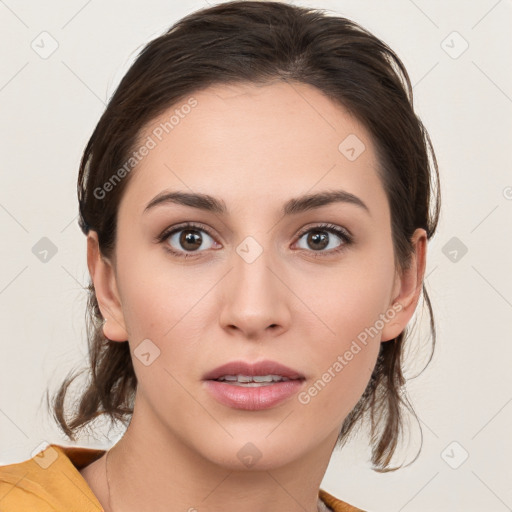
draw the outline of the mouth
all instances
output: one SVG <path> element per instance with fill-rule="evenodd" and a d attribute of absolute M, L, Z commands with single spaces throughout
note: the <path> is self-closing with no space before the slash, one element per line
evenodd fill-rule
<path fill-rule="evenodd" d="M 303 380 L 301 379 L 291 379 L 280 375 L 276 375 L 268 374 L 270 375 L 252 376 L 244 375 L 238 374 L 240 375 L 226 375 L 214 380 L 218 382 L 224 382 L 235 386 L 248 387 L 259 387 L 272 385 L 279 382 L 286 382 L 292 380 Z"/>
<path fill-rule="evenodd" d="M 251 363 L 240 360 L 229 362 L 212 370 L 204 375 L 203 380 L 216 380 L 236 384 L 257 384 L 268 385 L 276 382 L 292 380 L 303 380 L 306 378 L 300 372 L 275 361 L 265 360 L 254 363 Z"/>
<path fill-rule="evenodd" d="M 302 388 L 306 379 L 301 373 L 277 362 L 271 361 L 264 361 L 252 364 L 241 361 L 235 361 L 221 366 L 206 374 L 204 378 L 206 390 L 220 403 L 231 408 L 254 411 L 273 407 L 295 394 Z"/>

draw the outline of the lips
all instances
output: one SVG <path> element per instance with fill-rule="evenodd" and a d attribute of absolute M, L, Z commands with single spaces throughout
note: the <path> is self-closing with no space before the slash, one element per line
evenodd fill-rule
<path fill-rule="evenodd" d="M 207 373 L 203 378 L 205 380 L 216 380 L 226 375 L 264 376 L 267 375 L 278 375 L 293 380 L 297 379 L 302 380 L 306 378 L 299 372 L 282 364 L 275 361 L 266 360 L 255 363 L 250 363 L 240 360 L 230 362 L 214 369 Z"/>

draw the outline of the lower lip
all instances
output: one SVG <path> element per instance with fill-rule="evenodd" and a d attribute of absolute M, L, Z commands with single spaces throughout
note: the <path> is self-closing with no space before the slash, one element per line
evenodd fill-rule
<path fill-rule="evenodd" d="M 303 385 L 304 379 L 295 379 L 293 380 L 277 382 L 267 385 L 255 387 L 245 387 L 214 380 L 210 380 L 204 381 L 206 388 L 213 396 L 216 400 L 225 405 L 235 409 L 254 410 L 261 410 L 273 407 L 298 392 Z"/>

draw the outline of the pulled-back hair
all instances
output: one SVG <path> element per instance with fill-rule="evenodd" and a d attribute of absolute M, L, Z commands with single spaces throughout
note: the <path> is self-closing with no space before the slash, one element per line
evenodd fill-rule
<path fill-rule="evenodd" d="M 429 240 L 437 228 L 440 204 L 437 163 L 428 133 L 413 109 L 413 95 L 409 76 L 400 59 L 385 43 L 354 22 L 327 11 L 268 1 L 232 1 L 203 9 L 186 16 L 144 47 L 117 87 L 86 146 L 81 160 L 78 179 L 79 225 L 85 235 L 91 230 L 97 231 L 101 254 L 110 258 L 115 248 L 118 206 L 132 174 L 128 173 L 110 190 L 106 200 L 98 192 L 123 166 L 137 146 L 145 126 L 165 111 L 193 94 L 212 85 L 244 83 L 264 84 L 280 80 L 311 85 L 343 107 L 369 130 L 377 153 L 380 177 L 389 202 L 395 262 L 397 269 L 407 269 L 413 250 L 411 238 L 416 228 L 424 228 Z M 52 400 L 53 415 L 66 435 L 73 440 L 77 431 L 101 415 L 126 423 L 131 418 L 137 384 L 128 343 L 112 342 L 103 335 L 101 315 L 92 281 L 87 286 L 88 300 L 86 315 L 89 351 L 89 379 L 71 414 L 66 414 L 65 399 L 69 386 L 79 374 L 69 373 Z M 403 352 L 409 326 L 395 339 L 381 344 L 376 365 L 364 393 L 343 424 L 338 437 L 337 447 L 343 445 L 356 426 L 369 416 L 373 470 L 394 471 L 388 467 L 404 428 L 404 407 L 414 414 L 404 389 Z M 428 307 L 433 352 L 435 344 L 435 328 L 431 303 L 423 282 L 423 305 Z"/>

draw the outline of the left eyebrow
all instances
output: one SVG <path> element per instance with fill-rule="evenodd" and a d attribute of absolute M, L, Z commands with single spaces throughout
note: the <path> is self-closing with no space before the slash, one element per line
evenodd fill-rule
<path fill-rule="evenodd" d="M 343 190 L 336 190 L 334 191 L 325 191 L 293 198 L 286 202 L 283 208 L 283 214 L 288 215 L 300 213 L 309 210 L 319 208 L 323 206 L 338 202 L 350 204 L 354 205 L 366 211 L 366 213 L 370 214 L 368 206 L 358 197 L 353 194 Z"/>
<path fill-rule="evenodd" d="M 370 215 L 369 207 L 358 197 L 344 190 L 337 190 L 333 191 L 326 191 L 300 196 L 289 200 L 283 205 L 282 214 L 286 216 L 293 215 L 334 203 L 340 202 L 354 205 L 364 210 Z M 158 205 L 169 204 L 178 204 L 195 208 L 221 215 L 226 215 L 228 211 L 224 201 L 216 198 L 207 194 L 176 191 L 164 191 L 153 198 L 144 209 L 144 213 Z"/>

